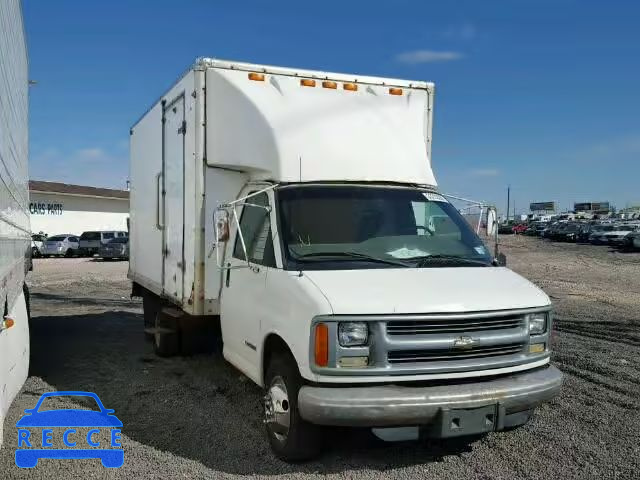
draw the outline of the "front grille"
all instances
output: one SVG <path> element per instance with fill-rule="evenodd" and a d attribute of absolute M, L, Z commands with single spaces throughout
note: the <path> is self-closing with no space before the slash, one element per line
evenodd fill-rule
<path fill-rule="evenodd" d="M 515 354 L 521 352 L 524 347 L 525 343 L 513 343 L 513 344 L 482 346 L 467 350 L 412 350 L 392 351 L 388 352 L 388 360 L 390 364 L 414 363 L 419 362 L 446 361 L 484 358 Z"/>
<path fill-rule="evenodd" d="M 525 318 L 521 315 L 512 315 L 508 316 L 484 318 L 462 318 L 425 320 L 405 321 L 395 321 L 387 323 L 386 329 L 388 334 L 392 336 L 407 335 L 419 335 L 426 334 L 471 332 L 520 328 L 525 327 Z"/>

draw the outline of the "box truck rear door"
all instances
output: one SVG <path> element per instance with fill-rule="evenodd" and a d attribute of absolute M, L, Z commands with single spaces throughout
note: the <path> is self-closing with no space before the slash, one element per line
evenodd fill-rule
<path fill-rule="evenodd" d="M 184 245 L 184 158 L 185 115 L 184 108 L 185 102 L 184 93 L 164 105 L 163 120 L 163 202 L 164 222 L 163 255 L 163 293 L 183 303 Z"/>

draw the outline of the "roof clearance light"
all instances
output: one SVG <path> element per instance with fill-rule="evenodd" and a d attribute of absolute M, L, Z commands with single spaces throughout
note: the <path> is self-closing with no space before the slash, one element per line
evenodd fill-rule
<path fill-rule="evenodd" d="M 403 91 L 401 88 L 397 88 L 391 87 L 393 88 L 389 88 L 389 94 L 392 95 L 403 95 Z"/>
<path fill-rule="evenodd" d="M 259 73 L 252 72 L 248 74 L 248 78 L 249 80 L 258 81 L 264 81 L 265 79 L 265 75 L 260 73 Z"/>
<path fill-rule="evenodd" d="M 358 88 L 357 84 L 353 83 L 344 83 L 343 85 L 343 89 L 349 91 L 357 91 L 358 89 Z"/>
<path fill-rule="evenodd" d="M 323 81 L 322 84 L 323 88 L 333 89 L 337 89 L 337 83 L 332 81 Z"/>
<path fill-rule="evenodd" d="M 316 81 L 312 79 L 301 79 L 300 81 L 300 85 L 302 86 L 311 87 L 315 87 L 316 85 Z"/>

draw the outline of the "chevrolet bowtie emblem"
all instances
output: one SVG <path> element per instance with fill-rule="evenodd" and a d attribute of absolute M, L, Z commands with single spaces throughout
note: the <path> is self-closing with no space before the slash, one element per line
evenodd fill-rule
<path fill-rule="evenodd" d="M 479 341 L 468 336 L 461 336 L 454 340 L 453 348 L 457 350 L 465 350 L 472 349 Z"/>

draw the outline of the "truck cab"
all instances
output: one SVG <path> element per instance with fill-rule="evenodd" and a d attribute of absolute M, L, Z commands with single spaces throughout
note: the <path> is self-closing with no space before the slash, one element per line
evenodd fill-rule
<path fill-rule="evenodd" d="M 538 287 L 496 262 L 487 247 L 453 206 L 435 190 L 413 185 L 321 182 L 280 184 L 252 183 L 244 187 L 238 200 L 220 211 L 229 212 L 218 226 L 221 239 L 229 232 L 224 254 L 220 317 L 225 358 L 265 389 L 264 418 L 272 447 L 283 459 L 306 457 L 318 447 L 317 425 L 386 428 L 417 425 L 433 437 L 472 435 L 519 426 L 529 420 L 536 406 L 558 394 L 562 374 L 550 364 L 551 301 Z"/>

